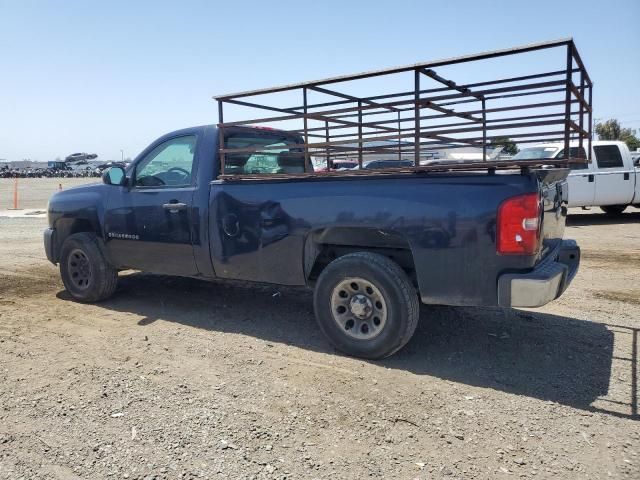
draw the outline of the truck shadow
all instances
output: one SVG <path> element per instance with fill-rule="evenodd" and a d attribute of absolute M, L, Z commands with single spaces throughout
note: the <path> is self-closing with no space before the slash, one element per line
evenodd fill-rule
<path fill-rule="evenodd" d="M 468 385 L 483 387 L 554 402 L 589 411 L 597 411 L 626 418 L 638 419 L 637 397 L 621 401 L 602 399 L 608 395 L 613 362 L 614 330 L 622 328 L 545 313 L 494 308 L 423 307 L 417 333 L 405 348 L 390 358 L 372 363 L 425 376 L 432 376 Z M 135 273 L 121 277 L 119 291 L 112 299 L 100 304 L 103 308 L 136 314 L 143 317 L 137 324 L 144 326 L 160 320 L 213 331 L 236 333 L 325 353 L 336 353 L 321 334 L 314 320 L 311 295 L 309 291 L 268 286 L 249 287 L 241 284 L 210 283 L 197 280 Z M 635 340 L 630 360 L 636 365 L 638 329 L 631 329 Z M 632 370 L 631 392 L 637 391 L 637 372 Z M 59 292 L 58 297 L 64 300 L 71 300 L 66 292 Z M 620 387 L 628 391 L 630 386 Z"/>
<path fill-rule="evenodd" d="M 545 400 L 589 411 L 605 413 L 620 417 L 639 420 L 637 396 L 637 342 L 640 329 L 598 323 L 534 311 L 492 308 L 434 307 L 429 316 L 429 309 L 424 309 L 415 338 L 397 355 L 384 361 L 388 368 L 406 369 L 420 375 L 431 375 L 448 380 Z M 631 352 L 614 352 L 615 335 L 631 336 Z M 627 372 L 612 375 L 613 360 L 624 364 L 618 368 L 629 369 L 630 383 L 623 380 Z"/>
<path fill-rule="evenodd" d="M 624 212 L 618 215 L 608 215 L 601 212 L 597 209 L 595 209 L 595 213 L 581 214 L 568 214 L 566 222 L 567 226 L 578 226 L 601 225 L 619 225 L 635 223 L 640 223 L 640 211 L 633 209 L 633 211 Z"/>

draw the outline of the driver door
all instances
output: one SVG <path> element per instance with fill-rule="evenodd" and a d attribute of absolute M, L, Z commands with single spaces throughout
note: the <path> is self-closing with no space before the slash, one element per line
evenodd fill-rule
<path fill-rule="evenodd" d="M 195 158 L 196 136 L 190 135 L 172 138 L 158 145 L 135 164 L 128 185 L 116 188 L 110 193 L 105 214 L 105 237 L 107 249 L 111 259 L 120 268 L 129 268 L 158 273 L 189 276 L 197 274 L 192 245 L 194 216 L 192 203 L 195 189 Z"/>

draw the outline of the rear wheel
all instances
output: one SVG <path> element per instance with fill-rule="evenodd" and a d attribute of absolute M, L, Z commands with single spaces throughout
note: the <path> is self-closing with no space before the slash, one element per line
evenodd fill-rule
<path fill-rule="evenodd" d="M 627 207 L 627 205 L 610 205 L 608 206 L 602 206 L 600 207 L 603 212 L 609 215 L 618 215 L 622 213 Z"/>
<path fill-rule="evenodd" d="M 387 357 L 402 348 L 410 339 L 415 331 L 419 316 L 419 301 L 414 287 L 404 271 L 394 262 L 384 256 L 367 252 L 358 252 L 340 257 L 329 264 L 320 275 L 314 293 L 314 307 L 317 320 L 322 331 L 337 349 L 347 354 L 363 358 L 376 359 Z"/>
<path fill-rule="evenodd" d="M 98 246 L 96 236 L 91 233 L 77 233 L 68 237 L 63 244 L 60 257 L 60 270 L 62 280 L 67 291 L 77 300 L 83 302 L 93 302 L 106 299 L 112 295 L 117 285 L 117 270 L 109 264 Z"/>

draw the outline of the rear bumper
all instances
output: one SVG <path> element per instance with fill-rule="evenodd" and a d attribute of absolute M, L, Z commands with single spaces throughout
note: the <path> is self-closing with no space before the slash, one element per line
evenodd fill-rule
<path fill-rule="evenodd" d="M 57 253 L 55 250 L 55 230 L 51 228 L 47 228 L 44 232 L 43 237 L 44 235 L 44 247 L 47 258 L 51 263 L 56 264 L 57 262 Z"/>
<path fill-rule="evenodd" d="M 562 295 L 573 279 L 578 270 L 580 261 L 580 249 L 574 240 L 564 240 L 558 247 L 530 272 L 526 273 L 512 273 L 501 275 L 498 280 L 498 305 L 506 307 L 539 307 L 546 304 Z"/>

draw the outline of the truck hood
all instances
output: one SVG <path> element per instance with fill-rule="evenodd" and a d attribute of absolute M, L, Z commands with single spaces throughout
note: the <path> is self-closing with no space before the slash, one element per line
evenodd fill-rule
<path fill-rule="evenodd" d="M 109 190 L 114 187 L 100 183 L 93 183 L 69 188 L 58 192 L 51 196 L 48 203 L 47 210 L 48 218 L 50 227 L 54 227 L 55 222 L 60 218 L 64 216 L 85 216 L 88 214 L 95 215 L 102 210 L 107 198 Z"/>

